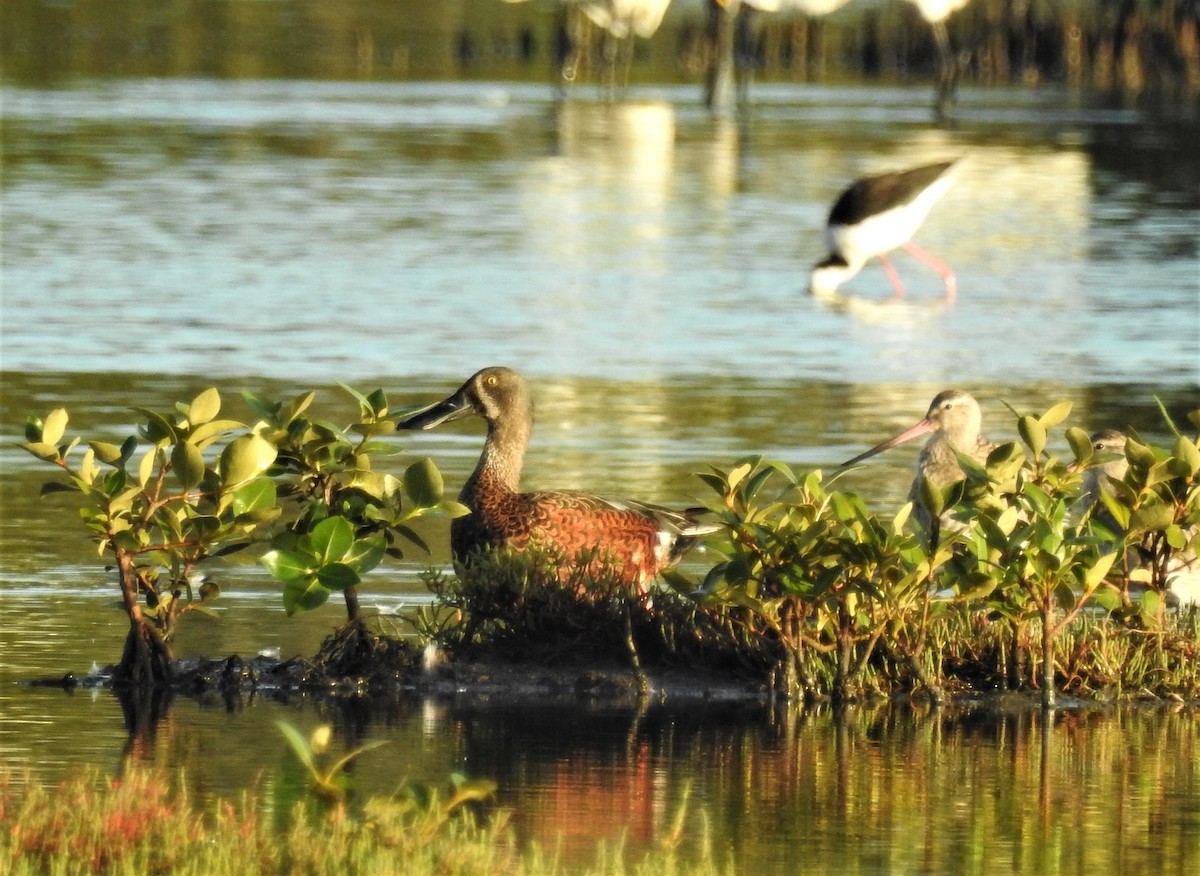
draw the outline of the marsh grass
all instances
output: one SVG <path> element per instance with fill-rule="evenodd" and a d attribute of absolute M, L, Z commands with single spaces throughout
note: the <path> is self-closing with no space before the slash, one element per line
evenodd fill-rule
<path fill-rule="evenodd" d="M 182 775 L 133 768 L 112 780 L 91 769 L 55 787 L 44 787 L 0 767 L 0 871 L 15 876 L 64 876 L 78 874 L 178 874 L 182 876 L 247 876 L 251 874 L 390 874 L 456 876 L 460 874 L 504 874 L 547 876 L 568 872 L 553 852 L 536 847 L 521 848 L 505 811 L 482 812 L 439 805 L 439 797 L 406 793 L 368 799 L 358 810 L 338 807 L 317 819 L 299 805 L 284 830 L 274 830 L 266 801 L 248 791 L 237 801 L 219 799 L 202 807 L 188 795 Z M 682 863 L 669 834 L 656 849 L 639 857 L 625 851 L 620 842 L 597 847 L 595 865 L 569 871 L 614 876 L 625 874 L 716 874 L 729 871 L 704 851 L 690 850 L 691 861 Z"/>

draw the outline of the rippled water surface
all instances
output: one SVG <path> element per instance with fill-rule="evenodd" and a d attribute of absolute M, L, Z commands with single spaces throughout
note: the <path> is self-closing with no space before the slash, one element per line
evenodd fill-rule
<path fill-rule="evenodd" d="M 237 391 L 282 395 L 315 386 L 332 403 L 338 381 L 385 389 L 396 406 L 434 400 L 486 364 L 511 364 L 532 378 L 539 416 L 525 481 L 677 503 L 705 497 L 693 472 L 755 452 L 826 469 L 920 418 L 934 392 L 954 384 L 979 396 L 991 437 L 1014 435 L 1009 405 L 1031 412 L 1070 398 L 1077 425 L 1133 427 L 1152 439 L 1167 435 L 1155 396 L 1176 416 L 1200 402 L 1200 171 L 1188 125 L 1051 91 L 966 92 L 955 128 L 931 128 L 923 91 L 779 85 L 761 87 L 746 119 L 710 119 L 691 87 L 641 87 L 612 104 L 580 92 L 561 104 L 541 85 L 115 79 L 56 88 L 3 87 L 2 316 L 0 639 L 1 754 L 51 778 L 82 762 L 118 767 L 127 738 L 113 697 L 18 688 L 13 679 L 78 671 L 117 659 L 123 626 L 75 515 L 60 498 L 35 498 L 46 472 L 14 446 L 24 415 L 66 405 L 75 430 L 110 440 L 127 434 L 130 406 L 164 407 L 215 384 L 238 417 Z M 1186 873 L 1200 865 L 1200 763 L 1195 712 L 1082 711 L 1052 721 L 977 713 L 784 717 L 758 707 L 653 708 L 647 715 L 577 704 L 503 707 L 471 700 L 397 704 L 386 714 L 258 699 L 229 708 L 177 701 L 145 758 L 186 767 L 201 793 L 234 793 L 279 759 L 269 720 L 334 721 L 348 744 L 364 736 L 394 741 L 363 759 L 368 790 L 386 790 L 406 777 L 441 779 L 453 768 L 497 777 L 525 835 L 564 842 L 570 856 L 623 829 L 635 848 L 663 837 L 690 786 L 689 838 L 707 834 L 746 869 L 964 872 L 1110 869 L 1137 870 L 1157 860 Z M 902 253 L 895 259 L 909 294 L 895 301 L 881 269 L 869 266 L 832 302 L 806 296 L 807 269 L 822 255 L 821 227 L 832 198 L 855 175 L 961 155 L 960 177 L 916 238 L 958 271 L 959 302 L 946 308 L 935 276 Z M 334 607 L 286 620 L 271 582 L 251 565 L 223 567 L 222 617 L 184 625 L 181 654 L 310 654 L 340 618 Z M 444 525 L 428 524 L 433 555 L 374 573 L 363 602 L 382 613 L 428 599 L 418 575 L 447 561 Z M 402 458 L 433 455 L 453 489 L 472 468 L 483 437 L 478 422 L 404 438 Z M 916 450 L 896 449 L 844 481 L 881 507 L 900 503 Z"/>

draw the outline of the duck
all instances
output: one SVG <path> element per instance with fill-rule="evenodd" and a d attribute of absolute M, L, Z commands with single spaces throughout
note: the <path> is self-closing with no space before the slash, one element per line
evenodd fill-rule
<path fill-rule="evenodd" d="M 634 500 L 615 500 L 576 490 L 520 491 L 520 481 L 524 458 L 534 425 L 534 404 L 527 380 L 510 367 L 494 366 L 479 370 L 447 398 L 399 418 L 397 429 L 426 430 L 473 414 L 487 422 L 487 435 L 477 464 L 457 498 L 471 512 L 451 522 L 451 549 L 456 564 L 467 567 L 476 557 L 502 548 L 524 553 L 536 545 L 559 559 L 559 580 L 568 581 L 582 563 L 603 577 L 615 576 L 619 584 L 646 593 L 659 573 L 675 565 L 701 538 L 721 529 L 721 524 L 699 519 L 708 510 L 700 508 L 677 510 Z"/>
<path fill-rule="evenodd" d="M 938 490 L 966 477 L 958 458 L 962 454 L 983 466 L 996 445 L 982 436 L 982 413 L 976 400 L 970 393 L 957 389 L 947 389 L 937 394 L 932 401 L 924 418 L 908 429 L 843 463 L 843 467 L 853 465 L 890 448 L 923 435 L 932 434 L 919 455 L 915 474 L 907 499 L 913 503 L 913 518 L 926 532 L 934 532 L 934 519 L 921 500 L 921 480 L 926 479 Z M 955 528 L 957 523 L 951 523 L 945 511 L 940 522 L 941 528 Z"/>

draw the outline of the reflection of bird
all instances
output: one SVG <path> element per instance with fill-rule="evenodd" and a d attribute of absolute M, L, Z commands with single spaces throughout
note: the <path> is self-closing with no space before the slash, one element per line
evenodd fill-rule
<path fill-rule="evenodd" d="M 943 161 L 906 170 L 861 178 L 845 189 L 834 203 L 827 221 L 825 241 L 830 251 L 829 256 L 814 267 L 810 280 L 810 290 L 814 295 L 831 296 L 841 284 L 857 274 L 871 257 L 878 258 L 892 283 L 898 298 L 905 293 L 899 279 L 887 256 L 890 252 L 900 247 L 929 266 L 944 279 L 946 303 L 953 302 L 956 292 L 956 280 L 950 268 L 931 254 L 911 242 L 911 238 L 923 223 L 934 203 L 943 196 L 952 183 L 955 161 Z"/>
<path fill-rule="evenodd" d="M 450 538 L 455 559 L 462 563 L 481 550 L 505 547 L 521 550 L 535 543 L 561 552 L 563 565 L 559 575 L 565 578 L 571 564 L 583 552 L 596 551 L 596 570 L 612 569 L 623 583 L 646 589 L 656 574 L 677 562 L 699 537 L 717 530 L 720 524 L 699 523 L 691 511 L 680 512 L 634 501 L 611 501 L 586 493 L 570 491 L 518 492 L 523 459 L 533 426 L 533 403 L 526 381 L 515 371 L 502 367 L 491 367 L 474 374 L 453 396 L 400 420 L 397 428 L 426 429 L 474 413 L 488 423 L 488 433 L 479 462 L 458 497 L 472 512 L 453 521 Z"/>
<path fill-rule="evenodd" d="M 971 0 L 910 0 L 918 9 L 921 15 L 931 26 L 938 53 L 938 90 L 935 108 L 939 118 L 945 118 L 953 101 L 957 83 L 958 67 L 953 55 L 945 22 L 951 14 L 966 6 Z"/>
<path fill-rule="evenodd" d="M 1103 496 L 1114 498 L 1118 495 L 1116 484 L 1123 481 L 1130 467 L 1125 452 L 1127 437 L 1119 430 L 1105 429 L 1091 435 L 1092 447 L 1100 462 L 1088 467 L 1084 474 L 1083 492 L 1085 503 L 1094 507 L 1092 519 L 1103 526 L 1114 537 L 1114 543 L 1124 543 L 1126 532 L 1104 505 Z M 1200 558 L 1194 550 L 1185 549 L 1169 553 L 1163 571 L 1163 583 L 1181 604 L 1200 604 Z M 1152 565 L 1162 552 L 1161 533 L 1149 532 L 1127 551 L 1126 566 L 1130 571 Z M 1194 530 L 1188 533 L 1189 542 L 1194 534 Z"/>
<path fill-rule="evenodd" d="M 981 411 L 975 399 L 968 393 L 958 390 L 945 390 L 934 398 L 925 417 L 912 427 L 846 462 L 844 466 L 852 465 L 885 450 L 925 434 L 934 433 L 919 455 L 916 474 L 908 497 L 914 506 L 914 517 L 925 530 L 932 530 L 933 521 L 921 500 L 921 479 L 928 479 L 933 487 L 940 489 L 965 477 L 957 456 L 962 454 L 984 465 L 994 445 L 981 436 Z"/>

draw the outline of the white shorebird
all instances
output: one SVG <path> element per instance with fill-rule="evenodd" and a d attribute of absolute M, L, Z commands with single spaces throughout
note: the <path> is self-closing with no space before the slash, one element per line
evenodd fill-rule
<path fill-rule="evenodd" d="M 933 519 L 921 500 L 921 480 L 928 479 L 935 488 L 941 489 L 965 476 L 959 461 L 959 453 L 983 465 L 995 445 L 981 436 L 981 411 L 974 397 L 961 390 L 951 389 L 939 393 L 933 400 L 924 418 L 908 429 L 846 462 L 843 466 L 853 465 L 885 450 L 923 435 L 933 433 L 918 457 L 917 469 L 908 498 L 914 505 L 913 517 L 925 531 L 934 532 Z M 951 524 L 944 513 L 938 528 L 946 528 Z"/>
<path fill-rule="evenodd" d="M 864 177 L 854 182 L 839 195 L 828 217 L 824 236 L 830 254 L 812 269 L 809 286 L 811 294 L 822 297 L 831 297 L 839 286 L 857 274 L 871 258 L 879 259 L 895 290 L 896 298 L 904 295 L 904 289 L 887 256 L 892 250 L 903 249 L 930 267 L 944 280 L 946 303 L 954 302 L 957 288 L 953 270 L 910 240 L 924 222 L 933 206 L 952 185 L 955 161 L 943 161 L 906 170 Z"/>
<path fill-rule="evenodd" d="M 1083 498 L 1089 506 L 1094 506 L 1093 519 L 1110 532 L 1116 545 L 1125 542 L 1126 532 L 1104 506 L 1102 496 L 1107 495 L 1113 497 L 1117 495 L 1116 484 L 1124 480 L 1129 468 L 1129 462 L 1125 455 L 1127 437 L 1118 430 L 1106 429 L 1094 433 L 1091 437 L 1094 451 L 1102 460 L 1084 470 Z M 1164 583 L 1168 591 L 1183 605 L 1200 604 L 1200 557 L 1194 550 L 1186 549 L 1170 553 L 1164 571 Z M 1147 533 L 1140 542 L 1127 548 L 1126 567 L 1131 571 L 1150 563 L 1156 549 L 1154 533 Z"/>

